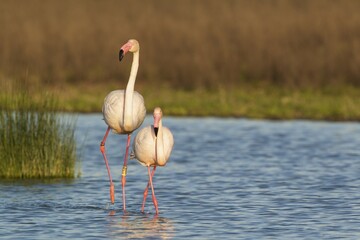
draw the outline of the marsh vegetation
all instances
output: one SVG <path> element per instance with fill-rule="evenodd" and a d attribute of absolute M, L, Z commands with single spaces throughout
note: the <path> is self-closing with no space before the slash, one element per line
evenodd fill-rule
<path fill-rule="evenodd" d="M 51 94 L 43 94 L 43 101 L 37 102 L 31 97 L 26 90 L 20 90 L 18 88 L 16 92 L 9 92 L 1 95 L 1 101 L 4 107 L 0 113 L 0 178 L 73 178 L 76 174 L 76 144 L 74 136 L 74 124 L 75 119 L 61 117 L 56 111 L 58 108 L 57 101 Z"/>
<path fill-rule="evenodd" d="M 217 0 L 197 1 L 184 0 L 119 1 L 26 1 L 1 1 L 0 31 L 0 78 L 7 82 L 23 78 L 27 71 L 29 85 L 49 89 L 57 94 L 66 111 L 100 111 L 103 98 L 109 90 L 125 88 L 129 72 L 130 60 L 119 63 L 117 59 L 119 44 L 131 37 L 138 39 L 141 45 L 141 60 L 136 89 L 143 93 L 149 109 L 165 99 L 165 111 L 179 115 L 208 115 L 289 118 L 312 118 L 344 120 L 360 119 L 360 111 L 353 106 L 359 106 L 360 84 L 360 45 L 358 40 L 360 35 L 360 2 L 355 0 L 342 1 L 312 0 L 296 1 L 273 0 L 269 1 L 224 0 L 220 4 Z M 269 108 L 266 103 L 276 104 Z"/>

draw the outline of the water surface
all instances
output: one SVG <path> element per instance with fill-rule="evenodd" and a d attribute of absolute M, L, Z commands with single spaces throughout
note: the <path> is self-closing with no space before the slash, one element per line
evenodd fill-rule
<path fill-rule="evenodd" d="M 129 162 L 127 182 L 127 213 L 123 215 L 121 197 L 121 172 L 126 136 L 110 134 L 106 146 L 115 185 L 115 205 L 109 205 L 109 188 L 106 169 L 98 145 L 107 129 L 100 114 L 78 116 L 76 134 L 81 155 L 81 177 L 73 180 L 23 181 L 0 181 L 0 238 L 9 239 L 101 239 L 186 239 L 339 239 L 360 239 L 360 125 L 356 123 L 339 123 L 300 121 L 259 121 L 240 119 L 202 118 L 179 118 L 165 117 L 164 124 L 173 130 L 175 144 L 171 159 L 166 167 L 157 169 L 154 179 L 155 189 L 159 205 L 160 214 L 156 216 L 149 194 L 144 214 L 140 212 L 143 191 L 147 182 L 147 170 L 135 161 Z M 151 117 L 147 117 L 144 126 L 151 123 Z"/>

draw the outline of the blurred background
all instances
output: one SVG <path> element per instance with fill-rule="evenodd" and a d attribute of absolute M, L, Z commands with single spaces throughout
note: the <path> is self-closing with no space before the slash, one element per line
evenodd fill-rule
<path fill-rule="evenodd" d="M 202 106 L 181 108 L 178 98 L 172 102 L 167 98 L 174 98 L 181 91 L 181 99 L 190 97 L 208 99 L 216 95 L 214 102 L 220 102 L 228 109 L 219 115 L 248 116 L 252 117 L 263 116 L 249 113 L 246 108 L 237 106 L 257 98 L 264 98 L 274 95 L 283 107 L 294 108 L 292 102 L 301 101 L 292 93 L 306 90 L 311 97 L 320 92 L 333 96 L 339 94 L 347 99 L 346 112 L 333 115 L 334 119 L 357 119 L 360 114 L 346 118 L 345 114 L 355 111 L 358 102 L 355 98 L 360 92 L 360 1 L 354 0 L 337 1 L 321 0 L 271 0 L 267 1 L 227 0 L 221 1 L 213 0 L 193 1 L 189 0 L 107 1 L 82 0 L 71 1 L 1 0 L 0 5 L 0 77 L 2 82 L 23 81 L 31 88 L 56 90 L 65 103 L 68 111 L 100 111 L 103 98 L 109 90 L 126 88 L 131 62 L 130 58 L 120 64 L 118 60 L 119 47 L 130 38 L 138 39 L 141 46 L 139 71 L 135 88 L 149 98 L 149 106 L 162 103 L 174 114 L 201 115 Z M 299 103 L 294 115 L 279 115 L 279 118 L 286 117 L 312 118 L 301 107 L 307 103 Z M 162 88 L 172 93 L 156 100 Z M 246 94 L 253 91 L 254 95 L 247 98 Z M 277 117 L 275 113 L 264 117 Z M 240 93 L 235 89 L 245 89 Z M 169 109 L 176 104 L 177 109 Z M 211 115 L 218 115 L 213 110 Z"/>

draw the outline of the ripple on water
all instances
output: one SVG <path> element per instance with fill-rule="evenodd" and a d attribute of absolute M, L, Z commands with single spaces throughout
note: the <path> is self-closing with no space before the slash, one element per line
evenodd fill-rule
<path fill-rule="evenodd" d="M 135 161 L 129 161 L 127 183 L 127 215 L 122 212 L 120 176 L 126 136 L 110 134 L 106 146 L 115 186 L 116 205 L 109 205 L 109 185 L 106 170 L 98 147 L 106 128 L 100 114 L 79 115 L 76 135 L 82 152 L 82 177 L 71 181 L 29 181 L 0 181 L 0 238 L 25 239 L 73 238 L 106 239 L 128 238 L 141 239 L 216 239 L 220 238 L 233 239 L 330 239 L 341 238 L 358 239 L 360 222 L 360 177 L 358 173 L 360 168 L 360 125 L 355 123 L 336 123 L 301 121 L 255 121 L 240 119 L 196 118 L 165 118 L 163 123 L 172 129 L 175 139 L 175 144 L 171 160 L 165 168 L 158 168 L 154 177 L 155 191 L 159 204 L 160 216 L 155 216 L 150 194 L 147 199 L 145 213 L 140 212 L 144 189 L 147 182 L 147 170 Z M 147 117 L 145 124 L 150 124 L 152 117 Z"/>

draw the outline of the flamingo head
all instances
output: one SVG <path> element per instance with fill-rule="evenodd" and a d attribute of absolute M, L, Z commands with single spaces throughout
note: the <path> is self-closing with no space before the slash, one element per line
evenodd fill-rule
<path fill-rule="evenodd" d="M 154 120 L 154 128 L 155 136 L 157 137 L 158 132 L 159 128 L 159 124 L 162 117 L 162 111 L 160 107 L 156 107 L 154 110 L 153 114 Z"/>
<path fill-rule="evenodd" d="M 138 41 L 134 39 L 131 39 L 121 47 L 119 54 L 119 61 L 121 61 L 123 57 L 124 57 L 126 53 L 130 51 L 131 52 L 135 52 L 139 51 L 140 48 L 139 43 Z"/>

